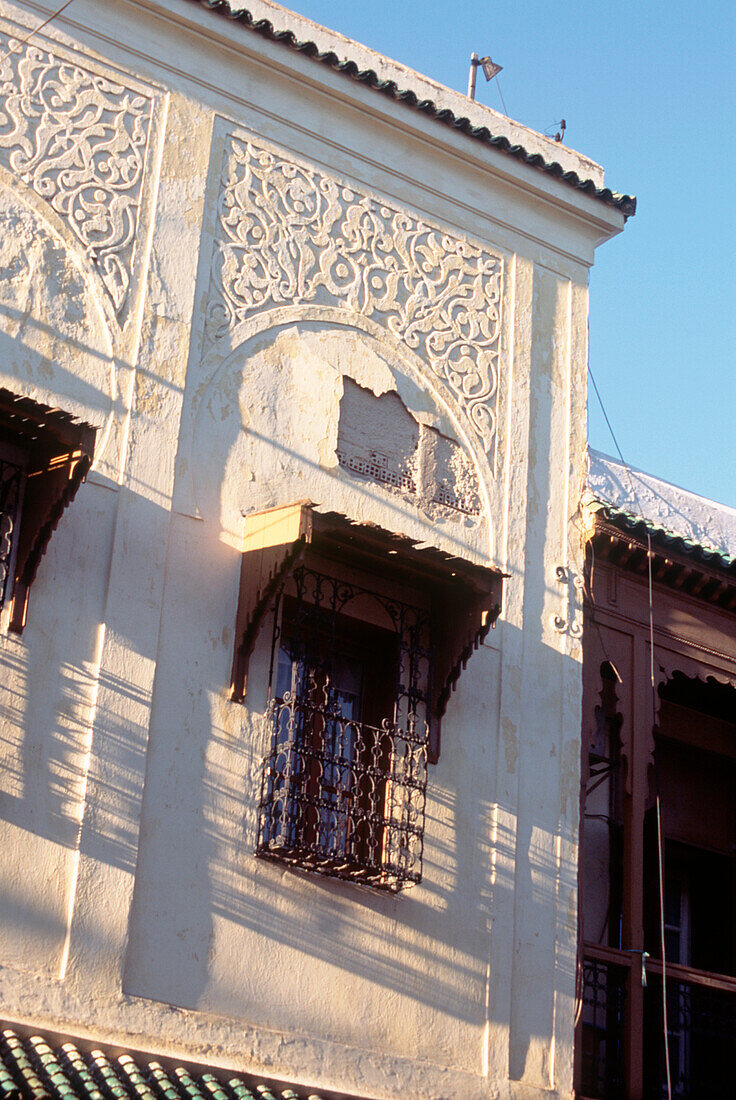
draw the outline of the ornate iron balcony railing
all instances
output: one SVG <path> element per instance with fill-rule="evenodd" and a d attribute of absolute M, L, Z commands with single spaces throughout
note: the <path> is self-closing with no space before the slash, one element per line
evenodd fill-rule
<path fill-rule="evenodd" d="M 424 817 L 427 781 L 428 724 L 432 655 L 429 648 L 429 616 L 427 610 L 299 564 L 285 581 L 275 610 L 267 717 L 268 749 L 263 763 L 257 854 L 321 873 L 393 892 L 421 880 Z"/>
<path fill-rule="evenodd" d="M 579 1093 L 591 1100 L 618 1100 L 623 1097 L 622 1055 L 623 1037 L 623 1016 L 627 975 L 627 969 L 605 961 L 586 957 L 583 963 L 582 1016 L 580 1066 L 581 1079 Z"/>
<path fill-rule="evenodd" d="M 643 1034 L 643 1064 L 634 1076 L 644 1075 L 638 1086 L 649 1100 L 664 1100 L 668 1097 L 663 1020 L 661 961 L 648 959 L 643 1017 L 634 1018 L 628 1009 L 631 982 L 641 983 L 640 954 L 587 946 L 583 967 L 582 1007 L 577 1095 L 588 1100 L 621 1100 L 626 1093 L 624 1052 L 626 1028 Z M 670 962 L 667 968 L 667 1002 L 669 1065 L 673 1100 L 698 1100 L 729 1095 L 733 1089 L 733 1053 L 736 1048 L 736 978 L 706 972 Z M 621 963 L 600 957 L 602 951 L 611 956 L 620 955 Z"/>
<path fill-rule="evenodd" d="M 319 706 L 287 694 L 272 701 L 266 714 L 273 742 L 264 762 L 257 854 L 342 879 L 394 891 L 420 881 L 427 774 L 427 728 L 406 730 L 385 721 L 380 728 L 346 718 L 341 712 L 339 700 Z"/>
<path fill-rule="evenodd" d="M 18 514 L 23 470 L 19 464 L 0 458 L 0 609 L 9 595 L 8 586 Z"/>
<path fill-rule="evenodd" d="M 730 1095 L 733 1089 L 734 1057 L 736 1050 L 736 984 L 699 974 L 692 976 L 692 980 L 681 980 L 679 975 L 667 973 L 667 990 L 668 1041 L 672 1095 L 673 1100 L 696 1100 Z M 662 988 L 660 977 L 650 977 L 645 997 L 645 1021 L 646 1049 L 650 1052 L 645 1064 L 645 1093 L 654 1100 L 667 1097 L 663 1031 Z M 727 984 L 735 986 L 731 990 L 718 987 Z"/>

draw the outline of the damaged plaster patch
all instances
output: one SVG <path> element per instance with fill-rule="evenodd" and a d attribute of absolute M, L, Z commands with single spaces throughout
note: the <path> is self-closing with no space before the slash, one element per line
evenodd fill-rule
<path fill-rule="evenodd" d="M 390 492 L 397 493 L 429 514 L 461 513 L 471 517 L 479 516 L 481 511 L 478 477 L 473 464 L 458 443 L 431 427 L 416 421 L 396 392 L 386 393 L 379 396 L 345 376 L 339 418 L 336 454 L 340 466 L 351 474 L 377 482 Z"/>

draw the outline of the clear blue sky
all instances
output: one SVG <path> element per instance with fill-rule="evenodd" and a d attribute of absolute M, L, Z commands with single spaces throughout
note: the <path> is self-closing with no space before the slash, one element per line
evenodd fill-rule
<path fill-rule="evenodd" d="M 294 0 L 286 5 L 458 90 L 466 90 L 469 53 L 488 53 L 504 67 L 499 84 L 510 117 L 543 131 L 565 116 L 568 144 L 604 165 L 608 186 L 638 196 L 639 208 L 622 235 L 600 248 L 591 277 L 590 362 L 626 461 L 675 483 L 736 508 L 736 25 L 736 7 L 725 0 L 612 2 L 569 0 L 563 5 L 541 0 L 491 2 L 482 0 Z M 592 446 L 611 454 L 614 447 L 593 394 L 590 401 L 589 435 Z M 502 111 L 498 88 L 478 77 L 478 99 Z"/>

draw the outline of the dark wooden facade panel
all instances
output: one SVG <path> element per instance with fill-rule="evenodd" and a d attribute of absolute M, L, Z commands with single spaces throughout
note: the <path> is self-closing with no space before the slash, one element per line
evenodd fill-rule
<path fill-rule="evenodd" d="M 713 892 L 713 927 L 723 944 L 714 955 L 702 946 L 708 966 L 684 965 L 673 959 L 667 969 L 673 1014 L 679 990 L 691 1001 L 706 989 L 717 990 L 717 1011 L 730 1017 L 736 1010 L 736 934 L 733 917 L 736 912 L 736 801 L 733 796 L 736 748 L 736 616 L 727 603 L 734 581 L 730 568 L 722 571 L 652 547 L 651 628 L 649 570 L 646 545 L 598 525 L 588 547 L 588 584 L 585 607 L 581 822 L 581 1011 L 577 1047 L 577 1095 L 644 1099 L 661 1069 L 651 1057 L 652 1040 L 661 1030 L 655 992 L 663 967 L 652 940 L 659 927 L 655 814 L 655 798 L 661 786 L 664 864 L 699 853 L 699 894 Z M 584 882 L 590 898 L 590 868 L 586 879 L 586 794 L 606 779 L 591 778 L 589 753 L 604 694 L 601 670 L 606 666 L 614 694 L 619 756 L 609 781 L 620 785 L 615 821 L 607 822 L 620 841 L 621 899 L 615 928 L 607 920 L 605 942 L 599 942 L 601 929 L 586 925 Z M 698 1045 L 690 1032 L 678 1031 L 670 1024 L 672 1074 L 682 1076 L 672 1095 L 690 1095 L 687 1075 L 697 1072 Z M 677 682 L 718 698 L 721 711 L 694 722 L 688 708 L 663 699 Z M 614 1013 L 613 976 L 625 976 L 622 1010 Z M 600 1068 L 591 1074 L 591 1057 L 614 1059 L 618 1050 L 622 1066 Z M 599 984 L 605 974 L 609 993 L 590 992 L 591 973 Z M 713 1035 L 730 1026 L 725 1018 L 708 1022 Z M 594 998 L 606 1009 L 591 1026 Z M 709 1054 L 710 1073 L 718 1073 L 718 1050 Z M 589 996 L 586 1002 L 582 964 L 585 957 Z M 647 989 L 642 982 L 642 955 L 646 959 Z M 730 697 L 725 688 L 733 690 L 733 714 L 728 711 Z M 613 870 L 609 863 L 609 898 Z M 590 839 L 595 826 L 588 821 Z"/>

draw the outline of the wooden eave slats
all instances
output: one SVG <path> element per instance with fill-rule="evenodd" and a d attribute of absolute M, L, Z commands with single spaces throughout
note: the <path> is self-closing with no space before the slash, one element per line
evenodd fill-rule
<path fill-rule="evenodd" d="M 503 573 L 445 553 L 431 546 L 418 546 L 414 540 L 370 524 L 358 523 L 339 513 L 317 511 L 311 503 L 302 501 L 246 517 L 231 694 L 235 702 L 245 698 L 250 657 L 261 626 L 286 576 L 309 548 L 320 556 L 361 572 L 421 590 L 430 599 L 434 660 L 432 715 L 434 723 L 429 759 L 436 758 L 439 751 L 439 721 L 471 653 L 479 646 L 500 614 Z"/>
<path fill-rule="evenodd" d="M 420 582 L 435 587 L 447 587 L 448 577 L 457 578 L 457 582 L 478 593 L 487 590 L 489 574 L 501 578 L 500 572 L 446 553 L 432 546 L 418 546 L 415 540 L 371 524 L 358 523 L 339 513 L 317 511 L 311 508 L 312 542 L 321 552 L 338 557 L 343 564 L 348 561 L 356 567 L 371 572 L 385 573 L 389 557 L 392 576 L 406 579 L 413 584 Z"/>
<path fill-rule="evenodd" d="M 655 582 L 684 592 L 689 595 L 728 610 L 736 608 L 736 571 L 722 570 L 663 548 L 652 538 L 652 577 Z M 598 561 L 606 561 L 639 576 L 645 576 L 648 571 L 648 546 L 645 540 L 597 517 L 591 542 Z"/>
<path fill-rule="evenodd" d="M 96 429 L 58 408 L 47 406 L 0 387 L 0 439 L 22 449 L 27 459 L 24 494 L 17 537 L 17 546 L 10 619 L 10 628 L 19 632 L 25 624 L 30 589 L 50 539 L 65 509 L 71 502 L 90 469 L 94 453 Z"/>
<path fill-rule="evenodd" d="M 46 406 L 29 398 L 17 395 L 0 386 L 0 430 L 6 437 L 10 436 L 20 443 L 39 443 L 53 449 L 53 440 L 65 447 L 80 447 L 85 450 L 90 444 L 94 444 L 95 430 L 91 425 L 79 421 L 72 415 L 57 407 Z"/>

